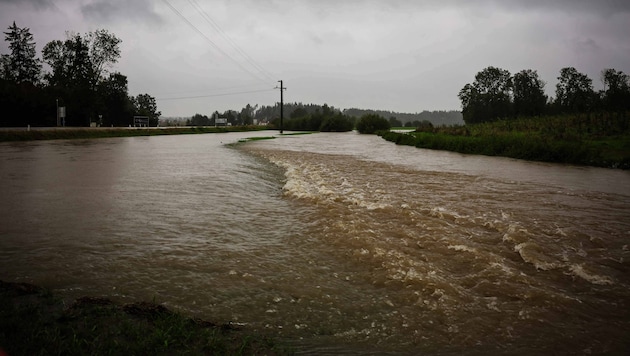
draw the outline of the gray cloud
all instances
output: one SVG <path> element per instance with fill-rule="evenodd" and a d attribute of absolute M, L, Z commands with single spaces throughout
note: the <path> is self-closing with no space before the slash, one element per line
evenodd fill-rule
<path fill-rule="evenodd" d="M 434 8 L 455 7 L 464 9 L 507 10 L 522 10 L 538 12 L 552 11 L 567 12 L 582 12 L 607 16 L 618 13 L 626 13 L 630 12 L 630 1 L 624 0 L 600 0 L 596 1 L 590 0 L 485 0 L 477 0 L 473 1 L 465 0 L 446 0 L 414 2 L 403 0 L 392 0 L 387 3 L 393 7 L 405 7 L 409 6 L 427 8 Z M 353 0 L 358 3 L 367 3 L 373 1 L 367 0 Z M 332 2 L 333 4 L 335 0 L 323 0 Z"/>
<path fill-rule="evenodd" d="M 391 0 L 386 1 L 374 0 L 345 0 L 341 2 L 337 0 L 320 0 L 316 2 L 309 0 L 280 1 L 270 1 L 273 7 L 284 6 L 314 6 L 335 9 L 341 7 L 377 7 L 385 10 L 398 11 L 409 9 L 425 9 L 430 11 L 448 8 L 480 14 L 496 11 L 558 12 L 563 13 L 586 13 L 606 17 L 621 13 L 630 13 L 630 1 L 626 0 L 439 0 L 425 1 Z"/>
<path fill-rule="evenodd" d="M 114 23 L 128 21 L 136 21 L 143 24 L 146 22 L 150 24 L 160 24 L 164 21 L 156 12 L 154 8 L 153 2 L 146 0 L 136 0 L 132 1 L 122 0 L 97 0 L 81 6 L 80 10 L 87 20 L 102 23 Z"/>
<path fill-rule="evenodd" d="M 57 7 L 53 1 L 49 0 L 0 0 L 0 4 L 7 4 L 11 5 L 20 6 L 28 5 L 37 10 L 56 9 Z"/>
<path fill-rule="evenodd" d="M 535 69 L 547 83 L 548 94 L 552 95 L 560 68 L 572 66 L 592 78 L 596 87 L 601 69 L 614 68 L 630 74 L 630 44 L 627 39 L 630 20 L 630 0 L 445 0 L 434 1 L 388 0 L 222 0 L 204 1 L 168 0 L 200 31 L 195 31 L 160 0 L 0 0 L 0 25 L 7 26 L 15 20 L 19 26 L 30 27 L 40 47 L 52 39 L 62 39 L 65 30 L 89 31 L 95 28 L 106 28 L 123 40 L 123 56 L 115 69 L 128 76 L 130 94 L 147 93 L 158 97 L 214 94 L 224 88 L 253 86 L 257 89 L 276 86 L 275 80 L 264 84 L 241 67 L 257 72 L 222 36 L 223 31 L 257 63 L 289 87 L 284 100 L 325 103 L 343 108 L 361 107 L 413 112 L 428 109 L 456 109 L 461 106 L 456 94 L 477 72 L 490 65 L 516 72 L 523 69 Z M 277 101 L 277 91 L 258 94 L 183 100 L 158 101 L 159 109 L 166 115 L 186 115 L 241 108 L 247 103 L 267 105 Z M 219 32 L 190 3 L 195 2 L 221 27 Z M 6 44 L 1 42 L 0 53 L 6 53 Z M 210 45 L 206 39 L 211 39 L 222 51 Z"/>
<path fill-rule="evenodd" d="M 588 0 L 560 0 L 556 1 L 540 0 L 513 0 L 511 1 L 493 1 L 499 6 L 504 6 L 508 8 L 525 9 L 536 11 L 546 11 L 544 10 L 567 12 L 583 12 L 608 16 L 617 13 L 625 13 L 630 12 L 630 2 L 626 0 L 600 0 L 596 1 Z"/>

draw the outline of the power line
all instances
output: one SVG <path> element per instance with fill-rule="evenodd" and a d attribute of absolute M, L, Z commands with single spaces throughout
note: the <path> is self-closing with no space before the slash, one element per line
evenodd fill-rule
<path fill-rule="evenodd" d="M 192 99 L 212 97 L 216 97 L 225 96 L 245 94 L 261 92 L 265 92 L 275 90 L 275 88 L 271 89 L 266 89 L 246 91 L 226 93 L 212 94 L 207 95 L 191 96 L 174 97 L 158 98 L 155 100 L 173 100 Z"/>
<path fill-rule="evenodd" d="M 196 0 L 188 0 L 188 1 L 202 17 L 208 23 L 222 36 L 231 47 L 235 50 L 254 68 L 259 72 L 265 76 L 270 80 L 274 81 L 274 77 L 272 74 L 259 64 L 240 47 L 219 25 L 199 4 Z"/>
<path fill-rule="evenodd" d="M 258 80 L 267 83 L 267 82 L 257 75 L 245 67 L 238 61 L 231 56 L 226 52 L 219 47 L 214 41 L 207 36 L 192 23 L 178 10 L 167 0 L 162 0 L 171 10 L 194 30 L 206 40 L 213 48 L 221 53 L 233 62 L 240 68 Z"/>
<path fill-rule="evenodd" d="M 179 96 L 188 95 L 192 96 L 197 95 L 213 95 L 208 93 L 225 93 L 230 92 L 234 90 L 258 90 L 254 88 L 258 88 L 263 89 L 262 85 L 245 84 L 241 85 L 236 85 L 221 87 L 217 87 L 209 89 L 201 90 L 175 91 L 177 92 L 162 92 L 160 95 L 168 97 L 173 96 Z M 268 85 L 264 85 L 264 87 L 268 87 Z"/>

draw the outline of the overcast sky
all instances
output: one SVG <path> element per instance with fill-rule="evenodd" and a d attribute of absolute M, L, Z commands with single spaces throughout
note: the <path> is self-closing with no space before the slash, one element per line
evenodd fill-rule
<path fill-rule="evenodd" d="M 515 73 L 523 69 L 535 69 L 547 84 L 547 93 L 553 96 L 560 68 L 571 66 L 590 76 L 596 89 L 602 89 L 600 71 L 610 67 L 630 74 L 630 0 L 439 0 L 423 1 L 399 0 L 0 0 L 0 25 L 4 33 L 14 20 L 19 27 L 29 27 L 35 39 L 39 55 L 42 47 L 51 40 L 64 40 L 66 30 L 82 33 L 104 28 L 122 39 L 120 60 L 112 69 L 128 76 L 130 95 L 147 93 L 155 97 L 163 116 L 189 116 L 198 113 L 210 115 L 214 110 L 240 109 L 247 104 L 272 105 L 279 100 L 278 80 L 284 80 L 285 102 L 326 103 L 341 109 L 353 107 L 408 112 L 461 109 L 457 94 L 465 84 L 473 81 L 476 73 L 491 65 Z M 0 43 L 0 53 L 8 53 L 7 42 Z"/>

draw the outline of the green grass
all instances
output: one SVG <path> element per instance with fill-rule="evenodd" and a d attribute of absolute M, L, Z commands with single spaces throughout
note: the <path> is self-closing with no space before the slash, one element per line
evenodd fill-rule
<path fill-rule="evenodd" d="M 200 355 L 204 354 L 237 355 L 277 355 L 290 354 L 290 351 L 277 345 L 271 338 L 237 329 L 230 324 L 220 325 L 196 319 L 192 319 L 171 311 L 159 304 L 143 302 L 124 305 L 117 304 L 108 299 L 83 297 L 68 305 L 46 290 L 27 284 L 13 284 L 0 281 L 0 349 L 11 355 L 146 355 Z"/>
<path fill-rule="evenodd" d="M 311 134 L 314 132 L 312 131 L 308 131 L 304 132 L 300 132 L 284 133 L 280 134 L 283 136 L 287 136 L 304 135 Z"/>
<path fill-rule="evenodd" d="M 0 142 L 7 141 L 49 140 L 58 139 L 85 139 L 115 137 L 150 136 L 167 135 L 196 134 L 213 133 L 238 132 L 268 130 L 265 126 L 251 126 L 209 127 L 178 127 L 156 128 L 80 128 L 48 129 L 44 130 L 34 128 L 29 131 L 25 129 L 10 129 L 0 130 Z"/>
<path fill-rule="evenodd" d="M 630 169 L 630 118 L 628 113 L 599 113 L 595 114 L 573 115 L 513 119 L 472 125 L 428 128 L 424 128 L 411 133 L 380 132 L 382 137 L 397 144 L 416 146 L 422 148 L 445 150 L 469 154 L 478 154 L 494 156 L 502 156 L 529 160 L 617 168 Z"/>
<path fill-rule="evenodd" d="M 274 139 L 277 137 L 273 136 L 266 136 L 262 137 L 250 137 L 242 139 L 239 140 L 240 143 L 252 141 L 265 140 Z"/>

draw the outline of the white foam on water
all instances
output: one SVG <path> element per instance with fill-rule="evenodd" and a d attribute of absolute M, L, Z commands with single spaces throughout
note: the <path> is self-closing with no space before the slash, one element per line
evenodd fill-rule
<path fill-rule="evenodd" d="M 525 242 L 514 246 L 514 250 L 519 253 L 523 261 L 527 263 L 533 264 L 537 270 L 545 270 L 545 271 L 559 268 L 564 267 L 562 263 L 549 256 L 545 255 L 542 248 L 535 243 L 531 242 Z"/>
<path fill-rule="evenodd" d="M 455 221 L 462 218 L 463 217 L 456 212 L 455 212 L 443 207 L 433 207 L 430 212 L 430 216 L 436 217 L 440 219 Z"/>
<path fill-rule="evenodd" d="M 284 194 L 297 199 L 308 199 L 320 203 L 330 203 L 341 202 L 351 206 L 355 206 L 369 210 L 385 209 L 393 207 L 382 196 L 384 192 L 378 189 L 371 191 L 368 183 L 363 189 L 355 187 L 341 173 L 329 169 L 319 164 L 311 164 L 307 162 L 292 163 L 277 157 L 273 156 L 267 158 L 273 163 L 285 169 L 285 176 L 287 180 L 283 188 Z"/>
<path fill-rule="evenodd" d="M 495 297 L 485 297 L 487 298 L 483 298 L 489 302 L 486 305 L 487 308 L 494 311 L 501 312 L 501 311 L 498 306 L 497 298 Z"/>
<path fill-rule="evenodd" d="M 502 242 L 509 242 L 519 244 L 530 240 L 531 236 L 528 230 L 524 228 L 518 223 L 508 223 L 507 227 L 502 238 Z"/>
<path fill-rule="evenodd" d="M 614 281 L 610 278 L 606 276 L 598 275 L 586 270 L 582 265 L 574 264 L 569 267 L 569 269 L 572 275 L 579 277 L 593 284 L 600 285 L 613 285 Z"/>
<path fill-rule="evenodd" d="M 466 252 L 475 253 L 478 251 L 475 248 L 464 245 L 448 245 L 448 249 L 455 250 L 455 251 Z"/>
<path fill-rule="evenodd" d="M 568 236 L 564 229 L 556 225 L 556 230 L 553 232 L 556 234 L 563 237 L 567 237 Z"/>
<path fill-rule="evenodd" d="M 492 262 L 491 264 L 490 262 L 490 267 L 495 268 L 501 270 L 504 274 L 509 275 L 514 275 L 515 273 L 515 271 L 511 268 L 505 264 L 503 263 L 496 262 Z"/>

